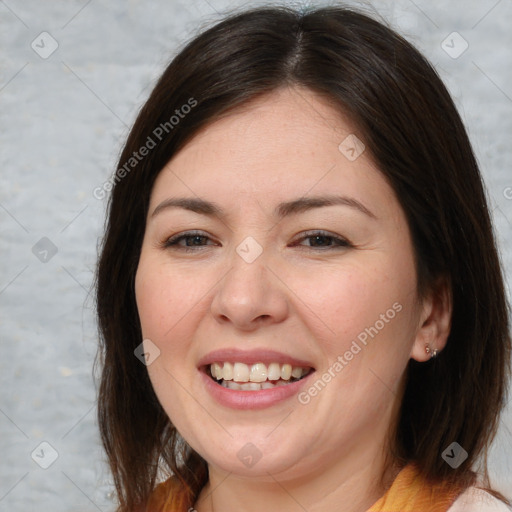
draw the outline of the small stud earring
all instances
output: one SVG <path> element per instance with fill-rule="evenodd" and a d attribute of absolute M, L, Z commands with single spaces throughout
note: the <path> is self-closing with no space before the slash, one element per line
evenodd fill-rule
<path fill-rule="evenodd" d="M 438 352 L 437 348 L 432 350 L 428 344 L 426 346 L 425 344 L 425 349 L 426 353 L 431 355 L 431 358 L 435 358 L 437 356 Z"/>

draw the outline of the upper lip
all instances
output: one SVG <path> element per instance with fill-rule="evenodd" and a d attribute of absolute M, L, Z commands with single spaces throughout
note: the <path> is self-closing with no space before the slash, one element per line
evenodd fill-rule
<path fill-rule="evenodd" d="M 198 367 L 206 366 L 218 362 L 240 362 L 249 365 L 259 363 L 269 364 L 272 363 L 289 364 L 294 367 L 313 368 L 312 362 L 296 358 L 281 352 L 269 349 L 262 349 L 242 350 L 235 348 L 226 348 L 210 352 L 201 358 L 198 362 Z"/>

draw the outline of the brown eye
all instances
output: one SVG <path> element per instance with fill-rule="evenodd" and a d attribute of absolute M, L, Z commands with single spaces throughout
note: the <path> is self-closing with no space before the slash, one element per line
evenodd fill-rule
<path fill-rule="evenodd" d="M 310 245 L 306 246 L 315 249 L 325 250 L 332 249 L 338 247 L 351 247 L 350 242 L 343 238 L 323 231 L 315 231 L 306 233 L 297 241 L 309 240 L 311 241 Z"/>
<path fill-rule="evenodd" d="M 185 252 L 189 252 L 194 251 L 193 247 L 198 247 L 202 248 L 207 246 L 206 242 L 211 239 L 206 235 L 201 232 L 186 232 L 174 236 L 166 240 L 162 245 L 165 248 L 170 248 L 180 250 L 184 250 Z M 184 244 L 180 243 L 184 240 Z"/>

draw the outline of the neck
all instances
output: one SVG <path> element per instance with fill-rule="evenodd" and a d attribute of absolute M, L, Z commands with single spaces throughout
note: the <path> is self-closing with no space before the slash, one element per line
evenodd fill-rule
<path fill-rule="evenodd" d="M 289 512 L 325 512 L 340 509 L 341 504 L 345 512 L 366 512 L 384 493 L 396 476 L 400 468 L 394 464 L 386 466 L 384 454 L 376 458 L 374 453 L 355 450 L 350 454 L 336 461 L 329 467 L 324 466 L 316 471 L 300 477 L 288 478 L 280 474 L 257 478 L 245 478 L 233 475 L 215 467 L 209 467 L 209 481 L 200 494 L 194 508 L 198 512 L 216 512 L 226 510 L 239 510 L 245 512 L 259 512 L 263 510 L 285 510 Z"/>

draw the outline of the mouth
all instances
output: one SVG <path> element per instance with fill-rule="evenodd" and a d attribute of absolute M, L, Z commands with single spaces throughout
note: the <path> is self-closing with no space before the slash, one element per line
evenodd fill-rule
<path fill-rule="evenodd" d="M 249 364 L 237 361 L 217 361 L 211 364 L 206 365 L 201 368 L 209 378 L 219 385 L 225 388 L 236 391 L 258 391 L 270 389 L 282 386 L 286 386 L 303 379 L 314 372 L 314 368 L 307 366 L 293 365 L 289 363 L 272 362 L 267 364 L 260 362 Z"/>

